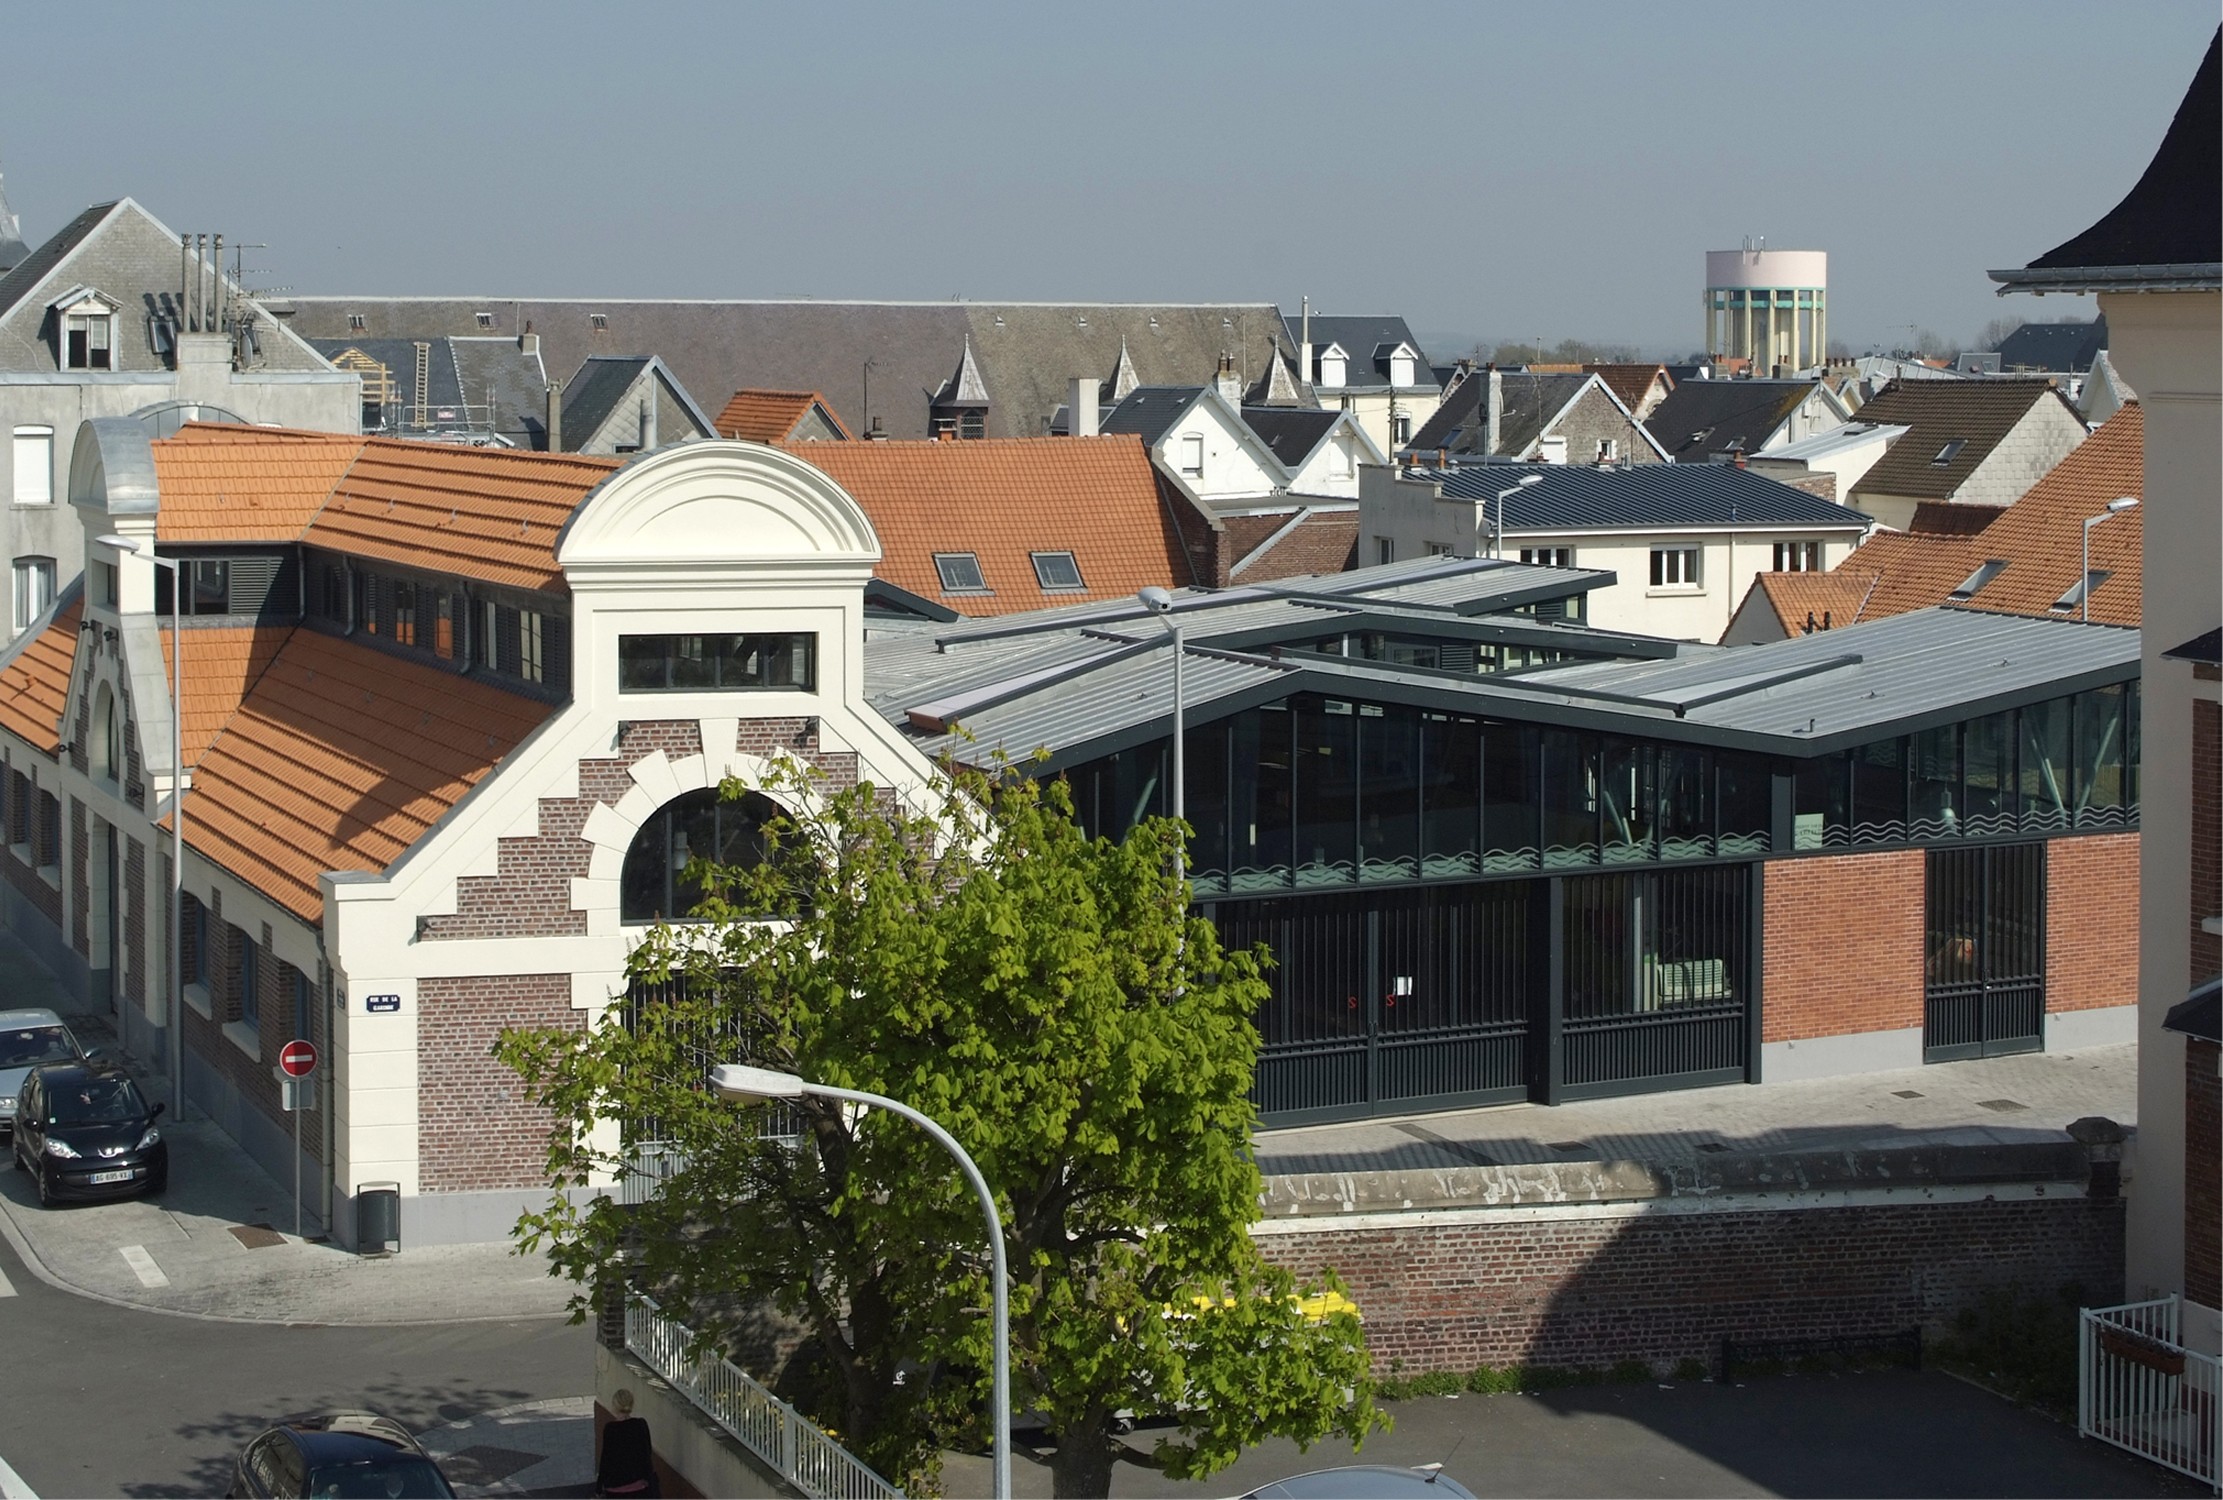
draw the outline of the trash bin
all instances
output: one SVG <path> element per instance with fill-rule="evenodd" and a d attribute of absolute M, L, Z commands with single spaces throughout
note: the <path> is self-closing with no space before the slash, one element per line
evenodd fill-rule
<path fill-rule="evenodd" d="M 357 1225 L 357 1252 L 365 1256 L 390 1255 L 399 1251 L 399 1182 L 373 1182 L 358 1185 L 355 1195 Z"/>

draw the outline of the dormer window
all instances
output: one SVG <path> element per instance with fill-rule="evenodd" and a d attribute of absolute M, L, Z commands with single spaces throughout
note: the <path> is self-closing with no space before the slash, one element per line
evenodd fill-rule
<path fill-rule="evenodd" d="M 63 370 L 108 371 L 115 368 L 114 357 L 117 304 L 92 288 L 78 287 L 52 304 L 57 329 L 57 357 Z"/>
<path fill-rule="evenodd" d="M 1401 388 L 1416 385 L 1417 352 L 1407 343 L 1381 346 L 1377 354 L 1377 361 L 1386 372 L 1392 385 Z"/>
<path fill-rule="evenodd" d="M 1339 344 L 1331 343 L 1322 348 L 1317 357 L 1318 369 L 1316 383 L 1322 388 L 1339 389 L 1347 383 L 1348 356 Z"/>

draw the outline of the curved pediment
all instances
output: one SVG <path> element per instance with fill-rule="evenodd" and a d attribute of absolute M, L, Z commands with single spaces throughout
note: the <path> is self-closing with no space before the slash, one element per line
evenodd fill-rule
<path fill-rule="evenodd" d="M 715 565 L 760 562 L 853 562 L 870 567 L 882 555 L 878 539 L 862 509 L 831 477 L 797 457 L 763 444 L 716 440 L 685 443 L 657 452 L 616 472 L 593 491 L 574 513 L 557 542 L 557 560 L 564 568 L 602 563 Z"/>
<path fill-rule="evenodd" d="M 73 504 L 87 506 L 113 516 L 155 514 L 158 510 L 158 489 L 148 433 L 139 421 L 130 417 L 102 417 L 82 422 L 74 442 L 69 474 L 68 498 Z"/>

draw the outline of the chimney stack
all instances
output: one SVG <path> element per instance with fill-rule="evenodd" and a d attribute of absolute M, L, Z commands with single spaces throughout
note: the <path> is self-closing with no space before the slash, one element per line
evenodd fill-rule
<path fill-rule="evenodd" d="M 1233 406 L 1240 408 L 1243 400 L 1243 391 L 1240 379 L 1235 370 L 1235 362 L 1232 354 L 1224 351 L 1220 354 L 1218 367 L 1215 377 L 1215 385 L 1219 394 Z"/>
<path fill-rule="evenodd" d="M 658 414 L 656 396 L 653 389 L 639 401 L 639 439 L 641 451 L 646 452 L 654 450 L 658 445 Z"/>
<path fill-rule="evenodd" d="M 1487 371 L 1487 386 L 1485 398 L 1483 453 L 1485 457 L 1497 454 L 1499 446 L 1503 412 L 1502 374 L 1492 362 Z"/>
<path fill-rule="evenodd" d="M 1296 373 L 1300 385 L 1312 383 L 1314 379 L 1313 360 L 1313 347 L 1309 330 L 1309 296 L 1301 298 L 1301 340 L 1299 348 L 1299 367 Z"/>
<path fill-rule="evenodd" d="M 1076 437 L 1093 437 L 1099 434 L 1099 382 L 1092 377 L 1076 377 L 1069 382 L 1068 419 L 1068 435 Z"/>
<path fill-rule="evenodd" d="M 212 236 L 212 256 L 210 268 L 210 292 L 213 299 L 207 320 L 207 332 L 223 332 L 223 315 L 224 293 L 221 268 L 222 238 L 220 233 Z"/>
<path fill-rule="evenodd" d="M 563 451 L 561 414 L 563 383 L 559 381 L 551 381 L 546 388 L 545 428 L 547 451 L 553 453 Z"/>

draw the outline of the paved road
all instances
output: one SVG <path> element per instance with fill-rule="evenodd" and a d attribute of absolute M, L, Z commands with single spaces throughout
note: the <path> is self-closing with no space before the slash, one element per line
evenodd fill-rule
<path fill-rule="evenodd" d="M 0 1273 L 16 1295 L 0 1294 L 0 1350 L 6 1350 L 7 1392 L 0 1400 L 0 1459 L 40 1496 L 221 1494 L 242 1441 L 277 1416 L 318 1407 L 367 1404 L 418 1429 L 512 1404 L 580 1394 L 592 1376 L 590 1330 L 555 1320 L 382 1327 L 253 1326 L 128 1309 L 59 1291 L 36 1277 L 1 1240 Z"/>

